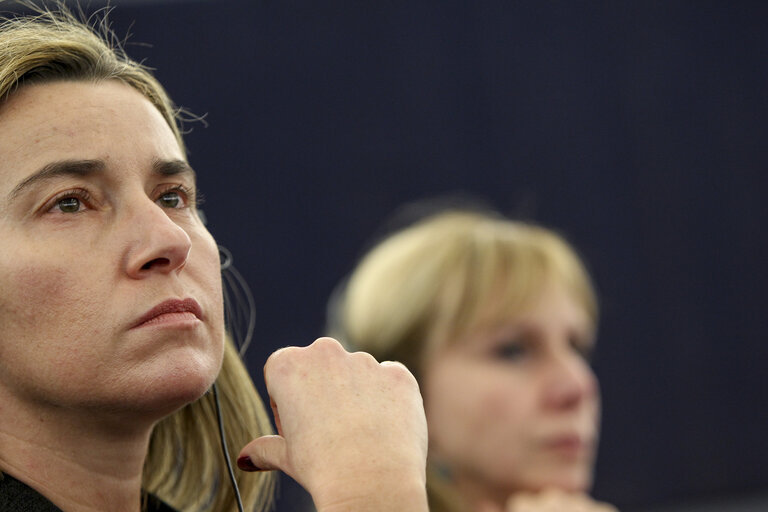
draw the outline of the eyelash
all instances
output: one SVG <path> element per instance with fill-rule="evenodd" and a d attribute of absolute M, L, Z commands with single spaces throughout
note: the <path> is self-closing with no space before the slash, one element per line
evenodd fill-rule
<path fill-rule="evenodd" d="M 511 361 L 517 361 L 529 355 L 532 348 L 524 341 L 512 340 L 498 346 L 494 351 L 495 358 Z M 571 349 L 587 362 L 591 361 L 593 353 L 593 345 L 584 343 L 577 339 L 570 339 L 569 342 Z"/>
<path fill-rule="evenodd" d="M 513 340 L 500 345 L 494 350 L 494 354 L 497 358 L 505 360 L 512 360 L 510 361 L 518 360 L 529 354 L 529 347 L 527 347 L 525 343 Z"/>
<path fill-rule="evenodd" d="M 192 207 L 195 208 L 201 203 L 201 198 L 197 196 L 194 189 L 179 184 L 177 185 L 169 185 L 168 188 L 162 189 L 158 192 L 157 197 L 154 201 L 159 201 L 162 196 L 172 192 L 179 192 L 182 197 L 184 204 L 181 208 L 171 208 L 174 209 L 180 209 Z"/>
<path fill-rule="evenodd" d="M 83 189 L 72 189 L 61 192 L 52 198 L 45 210 L 45 211 L 50 213 L 59 206 L 60 201 L 67 198 L 75 198 L 87 204 L 92 202 L 92 197 L 90 193 Z M 73 212 L 68 214 L 81 213 L 80 209 L 78 212 Z"/>
<path fill-rule="evenodd" d="M 182 209 L 191 207 L 196 208 L 202 201 L 202 197 L 197 195 L 194 189 L 180 184 L 175 185 L 170 185 L 158 192 L 155 201 L 159 201 L 164 195 L 174 192 L 179 192 L 183 203 L 181 207 L 169 209 Z M 87 206 L 93 201 L 93 197 L 86 189 L 70 189 L 62 192 L 53 197 L 47 204 L 44 210 L 49 213 L 56 209 L 61 201 L 68 198 L 76 198 Z M 69 215 L 83 212 L 79 210 L 76 212 L 60 212 Z"/>

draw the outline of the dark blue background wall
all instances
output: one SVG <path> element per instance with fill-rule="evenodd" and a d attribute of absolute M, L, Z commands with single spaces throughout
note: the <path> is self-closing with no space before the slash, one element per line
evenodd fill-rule
<path fill-rule="evenodd" d="M 205 117 L 208 124 L 190 123 L 190 158 L 200 177 L 210 227 L 221 243 L 229 247 L 256 295 L 258 329 L 247 363 L 258 380 L 267 354 L 285 344 L 307 344 L 323 332 L 325 299 L 385 217 L 404 201 L 445 192 L 465 191 L 486 197 L 503 211 L 557 227 L 571 239 L 590 263 L 602 298 L 603 316 L 596 366 L 604 391 L 604 433 L 597 472 L 596 496 L 630 509 L 768 490 L 768 402 L 764 393 L 768 344 L 766 313 L 766 187 L 768 119 L 768 4 L 759 1 L 495 2 L 425 1 L 348 2 L 276 1 L 219 1 L 117 7 L 112 16 L 117 32 L 133 34 L 127 50 L 153 67 L 178 103 Z M 301 499 L 289 481 L 277 510 L 292 510 Z"/>

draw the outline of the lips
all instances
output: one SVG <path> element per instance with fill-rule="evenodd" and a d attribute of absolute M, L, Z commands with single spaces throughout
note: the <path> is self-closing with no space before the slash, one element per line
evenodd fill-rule
<path fill-rule="evenodd" d="M 587 441 L 584 439 L 576 435 L 562 435 L 564 436 L 555 437 L 548 440 L 546 444 L 551 447 L 574 448 L 574 449 L 584 447 L 587 445 Z"/>
<path fill-rule="evenodd" d="M 564 434 L 566 435 L 555 436 L 547 439 L 544 444 L 547 449 L 572 457 L 581 456 L 591 453 L 593 445 L 593 439 L 573 434 Z"/>
<path fill-rule="evenodd" d="M 164 315 L 171 314 L 176 314 L 191 313 L 199 320 L 203 319 L 202 309 L 196 300 L 190 298 L 181 300 L 179 299 L 172 299 L 164 301 L 151 309 L 138 320 L 133 327 L 139 327 L 147 323 Z"/>

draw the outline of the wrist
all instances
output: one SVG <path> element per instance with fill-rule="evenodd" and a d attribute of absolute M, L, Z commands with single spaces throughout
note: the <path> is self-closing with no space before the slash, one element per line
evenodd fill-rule
<path fill-rule="evenodd" d="M 401 512 L 428 512 L 425 478 L 423 474 L 408 475 L 404 472 L 392 472 L 385 474 L 360 475 L 350 478 L 336 478 L 333 484 L 318 488 L 312 495 L 318 512 L 373 512 L 397 510 Z"/>

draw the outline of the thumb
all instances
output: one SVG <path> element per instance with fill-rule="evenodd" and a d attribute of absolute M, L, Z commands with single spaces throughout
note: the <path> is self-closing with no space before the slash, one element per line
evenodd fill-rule
<path fill-rule="evenodd" d="M 268 435 L 257 438 L 246 445 L 241 451 L 237 460 L 238 467 L 242 470 L 247 471 L 259 471 L 280 469 L 285 470 L 287 461 L 286 453 L 286 443 L 284 437 L 277 435 Z"/>

